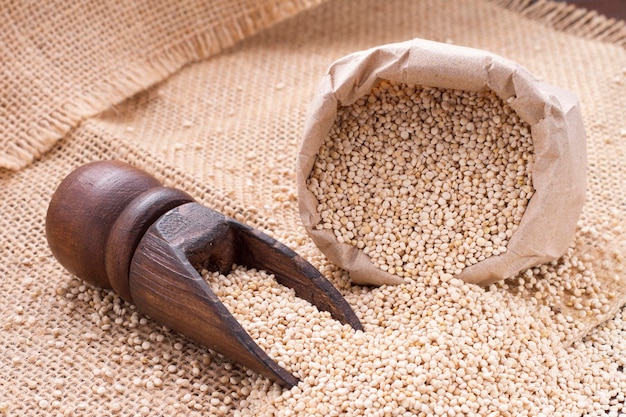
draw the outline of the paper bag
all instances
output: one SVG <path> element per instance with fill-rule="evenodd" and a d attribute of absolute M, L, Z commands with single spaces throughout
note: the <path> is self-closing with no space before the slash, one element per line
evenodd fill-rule
<path fill-rule="evenodd" d="M 335 121 L 338 107 L 350 105 L 371 91 L 381 80 L 422 86 L 471 91 L 491 90 L 512 108 L 522 120 L 530 125 L 535 155 L 531 173 L 535 192 L 529 202 L 517 229 L 510 238 L 505 253 L 491 256 L 462 270 L 457 277 L 467 282 L 485 285 L 510 277 L 527 268 L 556 259 L 565 253 L 574 236 L 577 222 L 585 199 L 587 162 L 584 129 L 577 99 L 573 94 L 538 80 L 520 65 L 485 51 L 419 39 L 386 45 L 349 55 L 333 63 L 319 85 L 306 119 L 304 135 L 297 162 L 297 173 L 299 208 L 302 221 L 311 237 L 327 258 L 349 272 L 352 283 L 370 285 L 397 284 L 404 280 L 377 268 L 364 253 L 356 247 L 346 243 L 339 243 L 331 230 L 315 229 L 321 218 L 317 210 L 318 200 L 307 188 L 307 182 L 319 150 Z"/>

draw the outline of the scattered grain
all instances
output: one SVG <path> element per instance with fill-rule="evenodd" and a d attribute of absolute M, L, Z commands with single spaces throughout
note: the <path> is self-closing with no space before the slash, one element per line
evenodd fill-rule
<path fill-rule="evenodd" d="M 204 273 L 205 277 L 217 295 L 263 350 L 303 382 L 291 390 L 277 390 L 275 385 L 262 385 L 264 378 L 255 378 L 244 407 L 235 410 L 237 416 L 267 415 L 322 416 L 345 413 L 356 416 L 379 415 L 500 415 L 504 411 L 513 415 L 565 415 L 580 414 L 598 415 L 596 403 L 616 410 L 624 404 L 617 399 L 626 386 L 626 375 L 611 368 L 610 361 L 622 363 L 626 345 L 620 344 L 608 327 L 592 338 L 569 346 L 564 342 L 571 331 L 555 325 L 567 319 L 546 306 L 542 308 L 505 288 L 506 284 L 494 285 L 487 290 L 452 278 L 430 285 L 420 281 L 391 287 L 372 288 L 354 287 L 345 295 L 366 327 L 364 333 L 342 325 L 275 282 L 272 276 L 262 272 L 237 267 L 226 277 L 217 273 Z M 528 272 L 524 277 L 534 282 L 570 267 L 574 261 L 570 259 Z M 609 357 L 598 348 L 611 339 L 612 349 Z M 578 268 L 589 270 L 582 261 L 577 261 Z M 459 307 L 457 300 L 466 300 L 465 307 Z M 623 330 L 622 311 L 617 319 Z M 216 406 L 224 400 L 211 399 Z"/>

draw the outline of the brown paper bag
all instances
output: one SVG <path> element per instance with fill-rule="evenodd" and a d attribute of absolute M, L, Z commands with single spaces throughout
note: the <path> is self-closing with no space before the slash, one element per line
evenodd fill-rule
<path fill-rule="evenodd" d="M 405 42 L 386 45 L 349 55 L 333 63 L 319 85 L 306 120 L 304 136 L 297 162 L 297 176 L 300 216 L 308 232 L 319 248 L 329 259 L 349 272 L 352 281 L 357 284 L 377 285 L 401 283 L 403 279 L 377 268 L 363 252 L 351 245 L 337 241 L 332 231 L 315 229 L 321 218 L 317 211 L 318 200 L 307 188 L 307 180 L 311 172 L 318 152 L 335 121 L 338 106 L 347 106 L 369 93 L 381 80 L 432 87 L 472 91 L 492 90 L 517 113 L 520 118 L 530 125 L 535 154 L 534 164 L 531 171 L 535 192 L 530 200 L 517 230 L 511 237 L 504 253 L 491 256 L 476 264 L 465 268 L 457 277 L 468 282 L 484 285 L 508 278 L 527 268 L 553 260 L 563 255 L 572 241 L 585 197 L 586 183 L 586 155 L 585 136 L 581 114 L 576 97 L 571 93 L 539 81 L 520 65 L 485 51 L 418 39 Z"/>

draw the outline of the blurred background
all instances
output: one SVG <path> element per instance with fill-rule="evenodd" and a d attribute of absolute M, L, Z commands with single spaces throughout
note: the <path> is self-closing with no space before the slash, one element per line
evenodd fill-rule
<path fill-rule="evenodd" d="M 557 0 L 560 1 L 575 4 L 590 10 L 595 10 L 603 14 L 608 17 L 619 19 L 626 20 L 626 0 Z"/>

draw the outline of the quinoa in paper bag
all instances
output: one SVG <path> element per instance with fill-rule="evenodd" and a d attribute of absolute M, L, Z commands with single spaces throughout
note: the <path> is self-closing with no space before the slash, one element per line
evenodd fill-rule
<path fill-rule="evenodd" d="M 586 158 L 585 135 L 577 99 L 573 94 L 537 80 L 521 66 L 486 51 L 416 39 L 406 42 L 387 45 L 349 55 L 335 62 L 321 82 L 307 117 L 304 138 L 298 157 L 297 172 L 300 214 L 307 231 L 324 254 L 332 261 L 349 272 L 353 283 L 371 285 L 396 284 L 418 272 L 420 263 L 422 273 L 451 273 L 467 282 L 484 285 L 510 277 L 527 268 L 553 260 L 564 254 L 572 240 L 585 197 L 586 179 Z M 384 181 L 389 181 L 373 194 L 352 180 L 350 194 L 344 193 L 347 183 L 332 163 L 318 165 L 317 172 L 326 177 L 332 176 L 338 191 L 333 191 L 333 202 L 320 201 L 312 191 L 314 184 L 323 196 L 328 184 L 311 178 L 321 147 L 327 147 L 331 129 L 336 134 L 339 110 L 356 103 L 365 106 L 381 97 L 381 89 L 403 97 L 405 85 L 415 97 L 423 97 L 428 108 L 433 98 L 440 101 L 437 114 L 450 107 L 463 118 L 463 103 L 468 107 L 484 108 L 485 103 L 495 109 L 504 106 L 503 117 L 510 117 L 521 126 L 514 128 L 525 133 L 528 125 L 532 146 L 532 156 L 528 165 L 528 182 L 521 194 L 531 196 L 522 204 L 523 213 L 515 224 L 502 220 L 502 213 L 522 206 L 515 201 L 511 209 L 502 204 L 471 206 L 472 191 L 459 202 L 450 203 L 449 196 L 460 192 L 462 182 L 449 182 L 445 176 L 457 175 L 447 170 L 420 179 L 421 183 L 436 181 L 436 187 L 411 195 L 411 203 L 394 198 L 393 204 L 401 204 L 409 220 L 394 217 L 381 220 L 362 206 L 369 205 L 373 213 L 386 213 L 395 184 L 383 172 Z M 345 147 L 351 152 L 357 152 L 362 144 L 353 139 L 367 140 L 367 135 L 397 147 L 404 140 L 413 140 L 422 124 L 430 122 L 429 135 L 416 142 L 423 144 L 428 140 L 440 142 L 433 150 L 438 153 L 451 143 L 457 148 L 447 149 L 445 157 L 453 159 L 450 166 L 457 166 L 459 157 L 454 154 L 463 151 L 469 137 L 476 143 L 472 131 L 461 137 L 423 111 L 431 111 L 410 103 L 400 111 L 383 97 L 376 117 L 384 119 L 384 108 L 408 121 L 412 112 L 416 122 L 401 124 L 413 127 L 391 136 L 386 129 L 337 136 L 349 142 Z M 396 159 L 361 167 L 361 172 L 389 169 L 396 173 L 394 180 L 411 187 L 412 171 L 403 165 L 404 160 L 422 157 L 418 147 L 407 148 L 404 142 L 403 158 L 390 149 Z M 473 164 L 482 165 L 488 152 L 502 155 L 500 131 L 488 132 L 488 146 L 481 144 L 482 153 L 473 152 Z M 481 223 L 469 215 L 469 208 L 486 212 L 500 224 Z M 321 210 L 325 212 L 344 210 L 357 214 L 336 216 L 342 220 L 322 220 Z M 418 221 L 411 223 L 411 216 L 429 221 L 442 230 L 423 231 Z M 481 116 L 494 119 L 510 131 L 510 123 L 483 110 Z M 415 238 L 422 232 L 435 243 L 429 248 Z M 495 193 L 475 179 L 473 185 L 492 198 Z M 361 109 L 357 107 L 340 117 L 359 117 Z M 465 133 L 473 122 L 464 119 L 458 126 Z M 387 244 L 370 247 L 363 243 L 364 238 Z M 371 261 L 374 255 L 380 255 L 394 265 Z M 457 107 L 444 104 L 452 96 L 456 97 Z M 520 192 L 509 185 L 507 190 L 519 198 Z M 437 161 L 437 153 L 422 161 Z M 458 232 L 464 225 L 470 235 Z M 466 222 L 468 217 L 476 222 L 476 227 Z M 489 246 L 490 250 L 480 253 L 482 246 Z M 518 179 L 516 187 L 521 188 L 522 180 Z M 502 166 L 512 167 L 505 159 Z M 390 231 L 390 221 L 397 223 Z"/>

